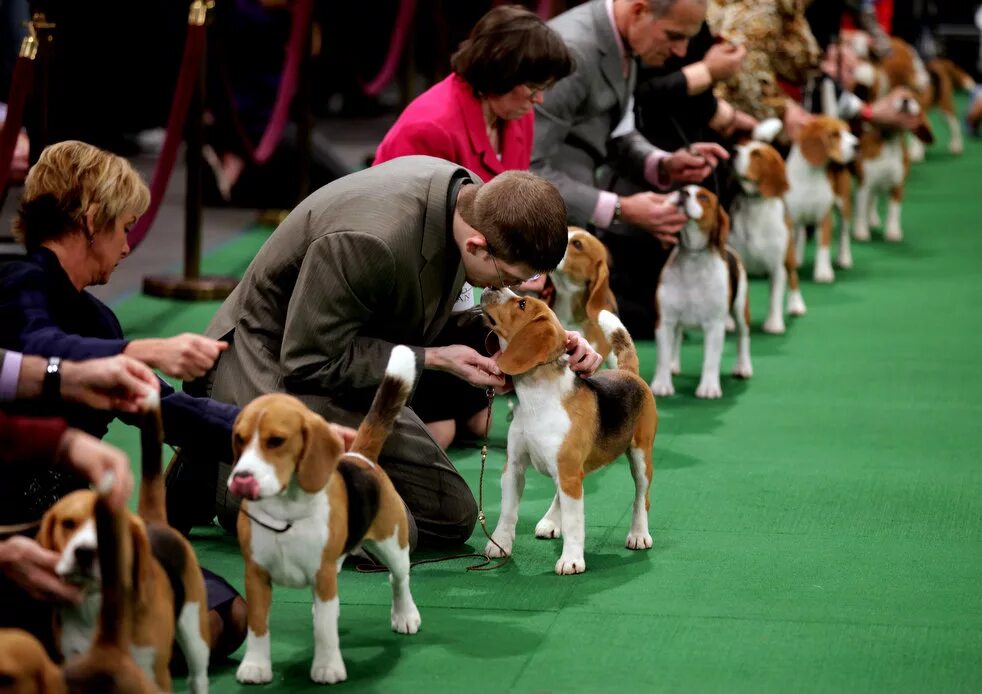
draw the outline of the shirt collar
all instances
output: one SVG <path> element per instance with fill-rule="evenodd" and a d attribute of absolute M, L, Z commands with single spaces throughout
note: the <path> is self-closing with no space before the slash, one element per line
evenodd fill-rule
<path fill-rule="evenodd" d="M 622 64 L 626 65 L 630 57 L 626 50 L 625 44 L 617 26 L 614 14 L 613 4 L 614 0 L 605 0 L 605 6 L 607 14 L 615 39 L 616 44 L 621 58 Z"/>

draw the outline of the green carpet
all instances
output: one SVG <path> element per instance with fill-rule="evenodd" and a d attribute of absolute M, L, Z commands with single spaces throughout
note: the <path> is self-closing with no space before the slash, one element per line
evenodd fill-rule
<path fill-rule="evenodd" d="M 552 498 L 551 483 L 530 470 L 513 563 L 494 573 L 465 573 L 464 562 L 419 567 L 413 574 L 414 594 L 424 619 L 421 633 L 409 638 L 389 631 L 389 591 L 385 577 L 345 571 L 341 578 L 341 643 L 350 678 L 337 691 L 398 692 L 597 692 L 601 691 L 776 692 L 798 691 L 871 692 L 978 691 L 982 677 L 982 438 L 980 431 L 982 368 L 977 340 L 982 331 L 981 142 L 971 140 L 963 157 L 949 157 L 940 143 L 912 173 L 904 212 L 905 242 L 898 246 L 875 240 L 855 248 L 856 270 L 839 272 L 835 286 L 803 285 L 809 315 L 790 322 L 787 336 L 768 336 L 758 331 L 766 305 L 766 282 L 752 284 L 754 379 L 745 383 L 724 378 L 724 399 L 707 403 L 693 398 L 701 361 L 701 340 L 687 340 L 675 397 L 661 399 L 651 520 L 654 548 L 640 554 L 624 549 L 633 488 L 626 460 L 587 479 L 587 574 L 557 578 L 552 570 L 561 545 L 533 539 L 533 526 Z M 275 684 L 289 691 L 314 691 L 307 674 L 313 650 L 309 591 L 276 589 L 271 623 Z M 131 338 L 203 329 L 218 304 L 185 305 L 135 296 L 115 306 Z M 216 530 L 197 533 L 195 542 L 201 561 L 242 588 L 242 564 L 236 543 Z M 267 234 L 257 228 L 207 258 L 207 272 L 241 273 Z M 490 524 L 497 518 L 505 425 L 499 409 L 485 490 Z M 480 465 L 477 450 L 454 450 L 451 455 L 476 492 Z M 212 667 L 213 692 L 238 691 L 233 662 Z M 135 453 L 136 432 L 114 425 L 109 440 Z M 653 345 L 641 344 L 643 376 L 650 378 L 654 365 Z M 731 338 L 723 362 L 728 373 L 736 348 Z M 478 528 L 471 546 L 485 545 Z"/>

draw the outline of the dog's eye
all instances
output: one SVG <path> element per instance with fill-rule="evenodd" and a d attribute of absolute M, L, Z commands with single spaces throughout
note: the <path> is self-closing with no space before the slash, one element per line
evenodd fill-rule
<path fill-rule="evenodd" d="M 520 299 L 518 303 L 518 306 L 520 310 L 524 311 L 526 308 L 526 299 Z"/>
<path fill-rule="evenodd" d="M 69 531 L 74 530 L 77 526 L 76 520 L 72 519 L 64 519 L 61 524 L 63 529 Z"/>
<path fill-rule="evenodd" d="M 245 445 L 245 441 L 241 434 L 235 433 L 233 437 L 233 446 L 240 448 Z"/>
<path fill-rule="evenodd" d="M 583 246 L 582 241 L 578 240 L 573 240 L 572 243 L 573 247 L 579 250 L 583 250 Z"/>
<path fill-rule="evenodd" d="M 274 449 L 280 447 L 285 441 L 284 437 L 278 436 L 270 436 L 266 441 L 266 447 L 270 449 Z"/>

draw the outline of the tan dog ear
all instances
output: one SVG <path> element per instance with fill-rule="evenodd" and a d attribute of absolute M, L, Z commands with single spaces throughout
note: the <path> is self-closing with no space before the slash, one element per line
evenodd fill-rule
<path fill-rule="evenodd" d="M 611 297 L 611 293 L 609 283 L 609 273 L 605 258 L 601 258 L 596 261 L 594 277 L 590 283 L 590 292 L 586 307 L 587 316 L 593 320 L 596 320 L 601 310 L 610 309 Z"/>
<path fill-rule="evenodd" d="M 340 457 L 344 451 L 342 439 L 320 415 L 310 412 L 304 416 L 303 428 L 304 446 L 296 470 L 298 484 L 306 492 L 315 493 L 323 489 L 336 468 Z"/>
<path fill-rule="evenodd" d="M 565 334 L 558 326 L 557 321 L 550 320 L 548 316 L 542 315 L 529 323 L 518 332 L 508 344 L 506 349 L 498 359 L 498 367 L 507 375 L 521 374 L 560 355 L 565 348 Z M 556 349 L 557 342 L 560 347 Z"/>
<path fill-rule="evenodd" d="M 56 551 L 54 534 L 56 521 L 55 514 L 49 510 L 42 518 L 41 524 L 35 539 L 38 544 L 42 547 L 49 550 Z"/>
<path fill-rule="evenodd" d="M 829 158 L 826 142 L 820 132 L 817 132 L 813 129 L 808 129 L 807 133 L 803 133 L 799 139 L 799 147 L 802 154 L 808 163 L 813 166 L 822 166 L 826 164 Z"/>
<path fill-rule="evenodd" d="M 765 151 L 761 152 L 763 166 L 758 166 L 758 190 L 763 197 L 780 197 L 789 190 L 789 186 L 784 161 L 775 150 Z"/>
<path fill-rule="evenodd" d="M 717 202 L 718 207 L 717 216 L 718 221 L 716 234 L 714 241 L 721 253 L 725 251 L 726 246 L 730 229 L 730 219 L 728 214 L 724 208 Z"/>

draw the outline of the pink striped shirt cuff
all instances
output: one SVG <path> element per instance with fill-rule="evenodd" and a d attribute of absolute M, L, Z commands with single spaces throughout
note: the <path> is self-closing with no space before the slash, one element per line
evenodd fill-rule
<path fill-rule="evenodd" d="M 609 191 L 601 191 L 591 220 L 594 225 L 600 228 L 605 229 L 609 228 L 613 221 L 618 195 Z"/>
<path fill-rule="evenodd" d="M 21 353 L 7 351 L 4 354 L 2 366 L 0 369 L 0 401 L 9 401 L 15 399 L 22 359 Z"/>
<path fill-rule="evenodd" d="M 658 188 L 664 190 L 669 188 L 672 182 L 670 176 L 666 174 L 662 175 L 659 166 L 660 162 L 665 158 L 669 157 L 671 153 L 660 150 L 656 150 L 647 156 L 645 160 L 644 173 L 645 178 L 649 183 Z"/>

